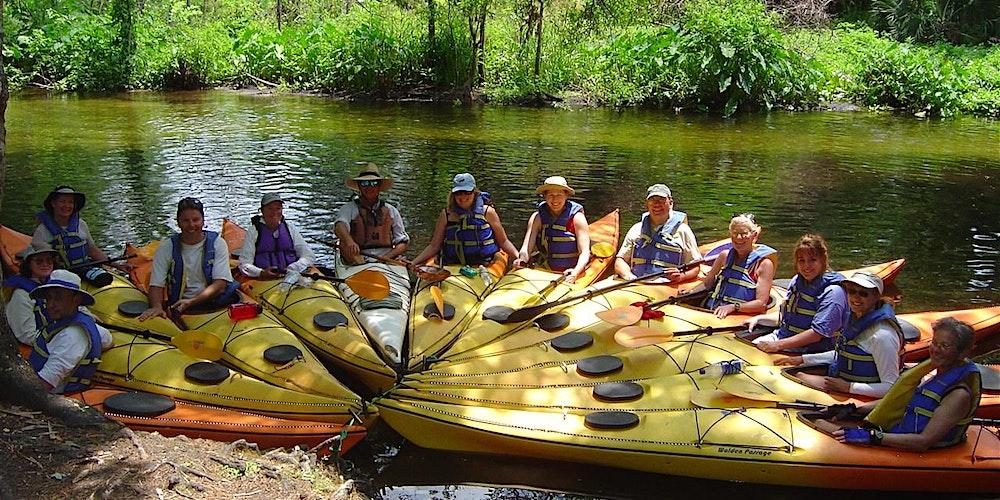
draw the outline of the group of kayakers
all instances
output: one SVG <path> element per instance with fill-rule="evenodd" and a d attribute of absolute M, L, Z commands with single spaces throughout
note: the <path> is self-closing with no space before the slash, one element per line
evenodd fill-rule
<path fill-rule="evenodd" d="M 730 243 L 715 255 L 702 256 L 686 214 L 675 209 L 670 188 L 656 183 L 645 191 L 646 213 L 628 230 L 613 266 L 620 279 L 678 283 L 696 280 L 702 263 L 712 262 L 711 270 L 683 295 L 722 319 L 735 313 L 751 315 L 746 326 L 774 325 L 774 332 L 752 340 L 761 351 L 795 353 L 777 360 L 782 365 L 823 364 L 829 367 L 825 374 L 796 373 L 807 384 L 822 389 L 880 398 L 886 395 L 900 377 L 903 334 L 890 305 L 882 300 L 884 283 L 875 273 L 858 272 L 849 277 L 830 271 L 827 244 L 820 235 L 803 235 L 793 250 L 796 273 L 778 313 L 763 314 L 769 307 L 778 251 L 757 241 L 762 231 L 752 214 L 736 214 L 729 223 Z M 469 173 L 457 174 L 428 245 L 411 261 L 402 260 L 410 241 L 399 211 L 380 196 L 393 185 L 392 179 L 382 176 L 377 165 L 369 163 L 345 183 L 358 194 L 341 208 L 334 225 L 340 256 L 346 264 L 361 264 L 367 256 L 399 260 L 409 265 L 435 259 L 443 264 L 484 265 L 503 253 L 517 267 L 532 265 L 563 273 L 565 282 L 573 282 L 591 261 L 591 242 L 583 205 L 570 199 L 576 192 L 562 176 L 550 176 L 535 190 L 542 198 L 531 215 L 520 248 L 511 242 L 490 197 Z M 46 384 L 60 392 L 85 387 L 103 348 L 110 346 L 110 335 L 81 308 L 95 301 L 81 286 L 79 274 L 62 269 L 106 261 L 108 256 L 95 245 L 85 222 L 78 216 L 86 201 L 85 195 L 62 185 L 47 196 L 31 245 L 22 255 L 21 273 L 4 282 L 14 290 L 6 311 L 17 340 L 35 347 L 30 361 Z M 933 446 L 951 442 L 978 406 L 978 372 L 967 358 L 973 348 L 970 326 L 950 320 L 935 326 L 929 364 L 937 370 L 921 381 L 915 397 L 907 401 L 905 425 L 864 433 L 848 429 L 837 437 L 848 442 L 883 443 L 903 447 Z M 179 232 L 161 241 L 154 255 L 149 292 L 149 307 L 138 319 L 180 314 L 195 308 L 227 306 L 240 300 L 229 262 L 229 249 L 218 233 L 204 229 L 204 207 L 198 199 L 184 198 L 176 205 Z M 283 217 L 284 198 L 275 194 L 262 196 L 259 215 L 251 219 L 237 270 L 251 278 L 272 279 L 311 268 L 316 259 L 297 228 Z M 892 433 L 916 434 L 923 438 L 886 438 Z"/>

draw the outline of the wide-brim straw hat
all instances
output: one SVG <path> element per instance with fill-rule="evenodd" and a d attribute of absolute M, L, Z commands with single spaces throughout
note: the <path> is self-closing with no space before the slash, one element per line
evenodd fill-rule
<path fill-rule="evenodd" d="M 45 284 L 39 286 L 30 292 L 29 296 L 34 299 L 41 294 L 43 290 L 55 288 L 64 288 L 80 294 L 84 297 L 81 305 L 87 306 L 95 304 L 95 300 L 92 295 L 81 288 L 81 278 L 76 274 L 70 271 L 61 269 L 54 270 Z"/>
<path fill-rule="evenodd" d="M 44 253 L 52 253 L 58 256 L 59 252 L 48 244 L 41 244 L 43 245 L 36 246 L 30 245 L 16 255 L 21 259 L 22 262 L 28 262 L 31 257 Z"/>
<path fill-rule="evenodd" d="M 345 183 L 351 190 L 359 191 L 358 181 L 369 180 L 378 180 L 382 182 L 379 187 L 380 191 L 385 191 L 391 188 L 394 181 L 390 178 L 384 177 L 380 174 L 379 167 L 374 163 L 369 162 L 361 169 L 357 176 L 351 179 L 347 179 Z"/>
<path fill-rule="evenodd" d="M 539 194 L 544 194 L 545 191 L 555 189 L 559 189 L 567 191 L 570 196 L 575 195 L 575 190 L 569 186 L 565 178 L 561 176 L 550 176 L 535 190 Z"/>
<path fill-rule="evenodd" d="M 59 186 L 49 193 L 43 203 L 44 208 L 51 214 L 54 210 L 52 205 L 56 197 L 62 194 L 70 194 L 74 196 L 74 213 L 81 211 L 85 205 L 86 201 L 86 197 L 84 193 L 78 192 L 70 186 Z"/>

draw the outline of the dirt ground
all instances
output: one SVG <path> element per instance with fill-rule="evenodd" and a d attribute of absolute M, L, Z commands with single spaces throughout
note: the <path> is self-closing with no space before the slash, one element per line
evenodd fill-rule
<path fill-rule="evenodd" d="M 0 456 L 7 458 L 0 470 L 0 499 L 180 498 L 283 499 L 366 499 L 366 495 L 357 490 L 356 481 L 341 476 L 336 460 L 317 459 L 315 454 L 299 450 L 280 449 L 261 452 L 244 442 L 226 443 L 182 437 L 166 438 L 156 433 L 136 432 L 111 424 L 104 428 L 69 428 L 43 414 L 0 404 Z"/>

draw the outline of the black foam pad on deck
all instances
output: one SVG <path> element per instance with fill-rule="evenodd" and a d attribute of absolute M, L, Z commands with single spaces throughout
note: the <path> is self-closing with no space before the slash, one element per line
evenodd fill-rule
<path fill-rule="evenodd" d="M 299 348 L 291 345 L 280 345 L 271 347 L 264 351 L 264 359 L 275 364 L 282 365 L 286 364 L 298 358 L 302 357 L 303 353 Z"/>
<path fill-rule="evenodd" d="M 313 319 L 313 321 L 316 326 L 321 329 L 326 330 L 332 329 L 341 326 L 345 326 L 349 325 L 349 320 L 343 313 L 333 311 L 316 314 Z"/>
<path fill-rule="evenodd" d="M 585 416 L 585 425 L 590 428 L 595 429 L 626 429 L 638 425 L 639 421 L 639 417 L 634 413 L 622 411 L 602 411 L 591 413 Z"/>
<path fill-rule="evenodd" d="M 541 329 L 547 332 L 555 331 L 564 328 L 569 324 L 570 320 L 569 316 L 561 313 L 550 313 L 535 319 L 534 323 Z"/>
<path fill-rule="evenodd" d="M 187 366 L 184 372 L 186 378 L 198 382 L 209 384 L 217 384 L 229 377 L 230 371 L 226 367 L 214 362 L 203 361 L 194 363 Z"/>
<path fill-rule="evenodd" d="M 425 306 L 422 313 L 425 318 L 440 318 L 444 320 L 450 320 L 454 318 L 455 312 L 455 307 L 445 302 L 443 315 L 439 312 L 435 303 L 431 302 Z"/>
<path fill-rule="evenodd" d="M 147 301 L 134 300 L 136 301 L 129 301 L 123 302 L 118 305 L 118 310 L 121 315 L 128 317 L 136 317 L 143 313 L 149 306 Z"/>
<path fill-rule="evenodd" d="M 143 417 L 154 417 L 163 414 L 172 410 L 177 406 L 174 400 L 166 396 L 142 392 L 127 392 L 114 395 L 104 400 L 103 404 L 106 411 L 132 416 Z"/>
<path fill-rule="evenodd" d="M 621 370 L 623 366 L 623 362 L 617 357 L 609 355 L 602 355 L 581 360 L 577 362 L 577 372 L 586 376 L 599 376 L 609 374 Z"/>
<path fill-rule="evenodd" d="M 562 335 L 551 340 L 552 347 L 558 351 L 563 352 L 573 351 L 588 347 L 593 344 L 593 336 L 588 332 L 571 332 Z"/>
<path fill-rule="evenodd" d="M 641 385 L 633 382 L 608 382 L 596 385 L 593 390 L 593 397 L 599 401 L 610 402 L 620 402 L 636 400 L 643 396 L 644 390 Z"/>

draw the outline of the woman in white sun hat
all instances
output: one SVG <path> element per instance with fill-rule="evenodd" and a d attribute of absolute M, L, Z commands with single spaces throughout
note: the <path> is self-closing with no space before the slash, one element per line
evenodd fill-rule
<path fill-rule="evenodd" d="M 540 267 L 564 273 L 567 282 L 572 283 L 583 271 L 590 259 L 590 239 L 588 226 L 582 205 L 569 199 L 575 192 L 562 176 L 550 176 L 535 191 L 544 198 L 528 220 L 528 229 L 514 265 L 516 267 L 528 265 L 533 255 L 537 249 Z"/>

